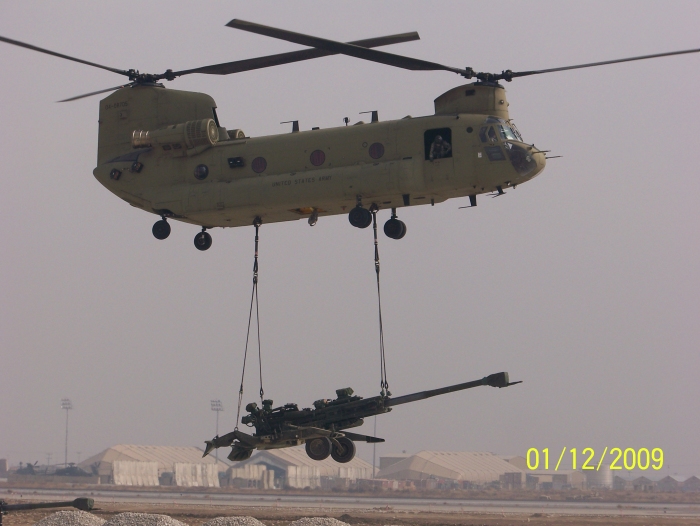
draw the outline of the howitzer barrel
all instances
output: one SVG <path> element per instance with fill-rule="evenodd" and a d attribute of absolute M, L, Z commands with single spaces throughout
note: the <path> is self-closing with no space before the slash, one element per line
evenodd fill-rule
<path fill-rule="evenodd" d="M 509 382 L 509 377 L 507 372 L 501 372 L 490 375 L 479 380 L 458 384 L 442 388 L 420 392 L 389 399 L 385 401 L 384 406 L 387 407 L 404 404 L 448 393 L 472 388 L 484 385 L 501 388 L 516 384 L 521 382 Z"/>
<path fill-rule="evenodd" d="M 45 508 L 66 507 L 74 507 L 80 510 L 89 511 L 93 509 L 94 505 L 94 500 L 91 498 L 78 498 L 72 501 L 53 502 L 41 503 L 9 504 L 0 504 L 0 510 L 4 512 L 9 511 L 28 510 Z"/>

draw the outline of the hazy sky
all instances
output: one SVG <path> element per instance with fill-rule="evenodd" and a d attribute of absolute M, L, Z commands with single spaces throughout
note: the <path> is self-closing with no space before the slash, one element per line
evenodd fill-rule
<path fill-rule="evenodd" d="M 527 141 L 558 155 L 537 178 L 498 199 L 481 198 L 476 209 L 460 210 L 461 200 L 400 210 L 409 232 L 402 241 L 380 238 L 386 349 L 391 390 L 397 395 L 475 379 L 504 369 L 525 383 L 505 390 L 484 388 L 399 407 L 378 419 L 379 455 L 428 449 L 487 451 L 524 455 L 528 448 L 663 447 L 667 465 L 661 474 L 700 474 L 698 354 L 700 307 L 699 194 L 700 54 L 522 78 L 506 85 L 511 114 Z M 105 190 L 91 175 L 96 163 L 98 97 L 58 105 L 53 101 L 120 84 L 121 76 L 0 43 L 0 148 L 3 174 L 0 191 L 0 456 L 12 461 L 63 461 L 65 415 L 59 399 L 71 398 L 69 462 L 119 443 L 200 446 L 215 433 L 210 399 L 222 399 L 221 432 L 233 429 L 251 283 L 253 227 L 212 231 L 213 247 L 203 254 L 192 246 L 197 227 L 172 221 L 173 234 L 165 241 L 154 240 L 150 229 L 157 217 L 129 206 Z M 438 2 L 216 2 L 40 2 L 23 0 L 0 3 L 0 35 L 110 66 L 158 73 L 300 49 L 295 45 L 224 27 L 232 17 L 344 41 L 417 30 L 422 40 L 386 48 L 392 52 L 483 71 L 539 69 L 698 47 L 699 2 Z M 371 231 L 354 229 L 342 215 L 308 226 L 305 220 L 261 227 L 260 304 L 266 396 L 306 406 L 346 385 L 365 397 L 379 392 L 378 331 Z M 210 93 L 216 100 L 221 124 L 256 136 L 288 132 L 279 122 L 298 119 L 302 128 L 338 126 L 365 110 L 378 110 L 381 120 L 432 114 L 434 98 L 465 80 L 448 72 L 413 72 L 338 56 L 224 77 L 191 74 L 166 87 Z M 257 399 L 257 377 L 249 375 L 244 403 Z M 371 461 L 371 447 L 364 445 L 358 453 Z M 371 419 L 360 431 L 372 433 Z"/>

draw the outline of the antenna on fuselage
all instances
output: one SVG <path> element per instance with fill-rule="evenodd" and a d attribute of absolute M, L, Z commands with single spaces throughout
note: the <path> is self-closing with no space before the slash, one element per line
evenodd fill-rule
<path fill-rule="evenodd" d="M 299 132 L 299 122 L 298 120 L 295 120 L 291 121 L 284 121 L 279 124 L 291 123 L 293 124 L 292 128 L 292 132 Z"/>

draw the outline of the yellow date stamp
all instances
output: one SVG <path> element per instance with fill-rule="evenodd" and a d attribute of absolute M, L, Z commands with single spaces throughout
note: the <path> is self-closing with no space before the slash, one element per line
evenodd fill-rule
<path fill-rule="evenodd" d="M 553 470 L 558 471 L 563 460 L 570 455 L 572 469 L 577 471 L 580 462 L 580 470 L 600 470 L 601 468 L 613 470 L 645 470 L 649 469 L 658 470 L 662 469 L 664 460 L 664 453 L 662 448 L 622 448 L 616 447 L 610 448 L 606 447 L 598 458 L 594 449 L 589 447 L 583 449 L 579 458 L 578 448 L 571 448 L 563 447 Z M 538 449 L 530 448 L 527 452 L 526 460 L 528 470 L 550 470 L 550 463 L 549 448 Z"/>

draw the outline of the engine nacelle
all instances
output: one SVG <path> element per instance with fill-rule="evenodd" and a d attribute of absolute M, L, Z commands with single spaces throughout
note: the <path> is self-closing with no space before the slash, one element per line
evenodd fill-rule
<path fill-rule="evenodd" d="M 214 119 L 202 119 L 178 124 L 151 131 L 135 130 L 132 135 L 132 147 L 136 149 L 158 146 L 162 146 L 164 150 L 170 150 L 189 149 L 214 145 L 219 140 L 219 131 Z"/>

